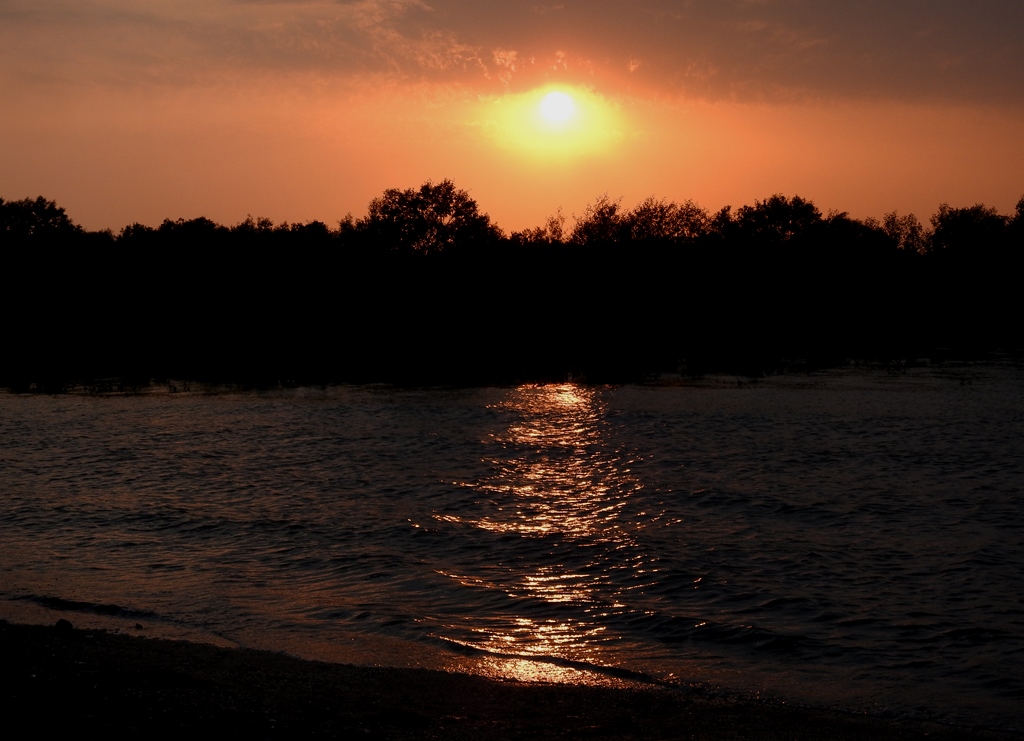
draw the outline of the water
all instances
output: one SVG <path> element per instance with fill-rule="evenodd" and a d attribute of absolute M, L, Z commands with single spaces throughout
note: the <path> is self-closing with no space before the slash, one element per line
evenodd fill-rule
<path fill-rule="evenodd" d="M 77 624 L 287 651 L 302 657 L 369 664 L 433 667 L 531 680 L 611 683 L 647 679 L 792 702 L 1009 728 L 1024 728 L 1024 614 L 1019 590 L 1024 574 L 1024 368 L 993 364 L 911 371 L 898 377 L 866 370 L 780 377 L 749 385 L 722 377 L 691 386 L 591 388 L 574 385 L 448 390 L 343 387 L 254 393 L 26 396 L 0 395 L 0 617 L 47 622 L 64 615 Z"/>

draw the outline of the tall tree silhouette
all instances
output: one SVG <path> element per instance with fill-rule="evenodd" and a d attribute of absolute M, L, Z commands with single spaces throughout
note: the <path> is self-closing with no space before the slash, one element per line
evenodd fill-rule
<path fill-rule="evenodd" d="M 40 196 L 35 199 L 27 198 L 15 201 L 5 201 L 0 197 L 0 235 L 10 239 L 39 238 L 59 238 L 81 233 L 81 228 L 74 224 L 67 215 L 64 208 L 58 207 L 55 203 Z"/>
<path fill-rule="evenodd" d="M 822 214 L 813 203 L 798 196 L 787 198 L 778 193 L 762 201 L 755 201 L 754 206 L 743 206 L 736 213 L 735 220 L 740 232 L 746 236 L 770 242 L 785 242 L 805 232 L 822 221 Z"/>
<path fill-rule="evenodd" d="M 371 240 L 386 248 L 399 251 L 429 254 L 441 252 L 456 245 L 498 240 L 503 236 L 487 215 L 480 212 L 477 204 L 466 191 L 456 188 L 453 182 L 447 179 L 437 184 L 427 182 L 418 189 L 389 189 L 369 203 L 368 216 L 356 222 L 356 228 Z"/>
<path fill-rule="evenodd" d="M 880 226 L 888 238 L 894 241 L 899 249 L 915 253 L 924 254 L 928 249 L 929 245 L 930 233 L 926 232 L 923 226 L 914 214 L 899 215 L 896 211 L 885 213 Z"/>
<path fill-rule="evenodd" d="M 569 237 L 569 243 L 580 245 L 609 244 L 618 241 L 622 235 L 623 219 L 620 211 L 621 199 L 612 201 L 605 193 L 593 203 L 588 205 L 581 216 L 576 218 L 576 223 Z"/>
<path fill-rule="evenodd" d="M 709 229 L 711 217 L 706 210 L 690 200 L 681 204 L 651 197 L 646 199 L 623 218 L 631 239 L 638 240 L 657 240 L 690 241 L 705 235 Z"/>
<path fill-rule="evenodd" d="M 1009 220 L 994 208 L 979 204 L 963 208 L 955 208 L 944 202 L 930 219 L 934 229 L 931 239 L 933 250 L 959 257 L 974 258 L 992 250 L 1000 240 Z"/>

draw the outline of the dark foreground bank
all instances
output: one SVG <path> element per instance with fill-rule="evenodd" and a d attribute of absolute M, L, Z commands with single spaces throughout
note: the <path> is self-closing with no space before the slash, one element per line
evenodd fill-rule
<path fill-rule="evenodd" d="M 278 654 L 55 627 L 15 625 L 0 621 L 0 656 L 2 660 L 2 703 L 5 719 L 9 726 L 81 734 L 99 730 L 169 736 L 192 732 L 220 732 L 240 736 L 312 735 L 375 739 L 842 739 L 904 739 L 1009 741 L 1022 735 L 745 702 L 726 702 L 666 689 L 617 689 L 492 681 L 478 677 L 421 670 L 371 668 L 302 661 Z"/>

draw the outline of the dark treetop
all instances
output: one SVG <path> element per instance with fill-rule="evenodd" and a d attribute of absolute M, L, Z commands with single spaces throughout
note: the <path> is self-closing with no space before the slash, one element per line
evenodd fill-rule
<path fill-rule="evenodd" d="M 89 232 L 75 225 L 62 208 L 43 198 L 0 202 L 0 247 L 4 264 L 3 316 L 6 326 L 0 386 L 53 390 L 91 379 L 183 378 L 251 383 L 363 381 L 418 383 L 499 383 L 584 377 L 594 382 L 640 380 L 654 373 L 723 370 L 756 374 L 787 367 L 828 364 L 852 358 L 894 361 L 946 354 L 973 355 L 1024 346 L 1018 283 L 1024 263 L 1024 197 L 1010 216 L 980 204 L 958 209 L 943 203 L 925 228 L 913 215 L 888 214 L 881 220 L 854 220 L 845 213 L 822 214 L 808 199 L 775 195 L 749 206 L 710 213 L 689 201 L 682 204 L 649 198 L 629 212 L 605 196 L 589 206 L 568 230 L 560 213 L 538 228 L 505 235 L 465 192 L 446 181 L 405 190 L 391 189 L 372 201 L 364 219 L 344 218 L 334 229 L 321 222 L 290 224 L 250 218 L 230 228 L 204 218 L 165 220 L 157 229 L 134 223 L 119 232 Z"/>

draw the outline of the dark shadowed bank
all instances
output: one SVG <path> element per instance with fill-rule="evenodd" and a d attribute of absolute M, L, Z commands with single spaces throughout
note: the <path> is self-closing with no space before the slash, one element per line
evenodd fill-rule
<path fill-rule="evenodd" d="M 670 739 L 847 740 L 1016 741 L 1024 736 L 981 729 L 953 728 L 907 720 L 870 717 L 752 702 L 726 701 L 679 690 L 640 686 L 618 689 L 567 685 L 527 684 L 425 670 L 360 667 L 304 661 L 273 653 L 143 638 L 61 627 L 14 625 L 0 620 L 0 650 L 4 720 L 10 727 L 87 736 L 96 731 L 180 737 L 182 733 L 225 734 L 241 737 L 307 735 L 378 739 Z"/>
<path fill-rule="evenodd" d="M 854 358 L 897 363 L 917 358 L 974 357 L 1024 347 L 1017 285 L 1024 262 L 1024 199 L 1006 216 L 981 204 L 957 209 L 943 203 L 925 228 L 913 215 L 888 214 L 881 220 L 856 220 L 843 213 L 823 214 L 807 199 L 777 195 L 744 207 L 710 213 L 691 202 L 645 201 L 629 212 L 605 197 L 588 207 L 569 229 L 559 214 L 537 229 L 504 235 L 464 192 L 445 181 L 407 190 L 389 190 L 371 203 L 365 218 L 289 225 L 251 218 L 230 228 L 204 218 L 165 220 L 157 229 L 135 223 L 115 233 L 82 231 L 57 205 L 42 198 L 0 202 L 0 254 L 5 272 L 0 304 L 5 356 L 0 372 L 0 385 L 19 390 L 59 391 L 70 383 L 127 385 L 169 378 L 255 384 L 345 382 L 488 384 L 585 378 L 597 383 L 637 381 L 661 373 L 737 372 L 755 376 L 783 369 L 829 366 Z"/>

